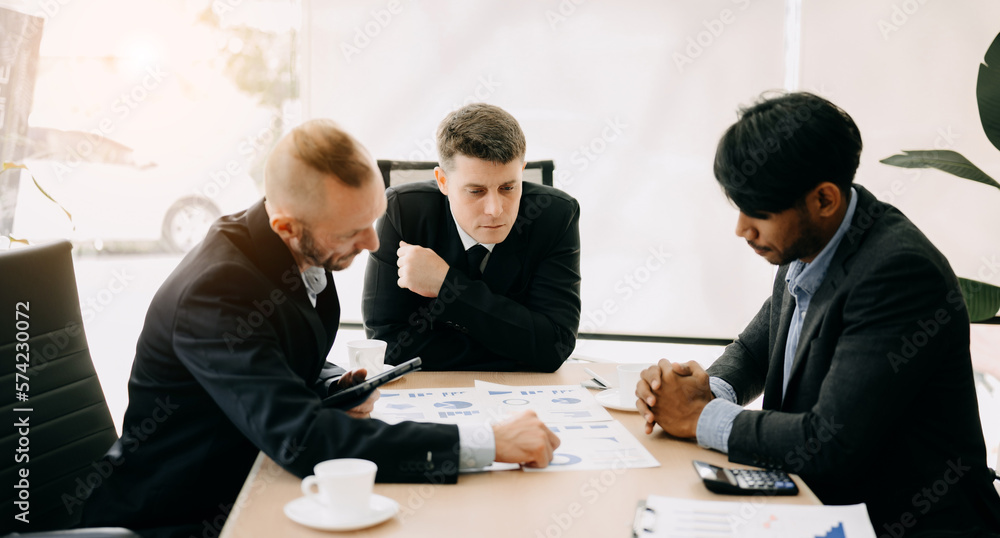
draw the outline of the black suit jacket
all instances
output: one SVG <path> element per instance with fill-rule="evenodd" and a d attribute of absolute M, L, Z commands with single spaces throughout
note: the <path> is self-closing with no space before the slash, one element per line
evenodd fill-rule
<path fill-rule="evenodd" d="M 262 201 L 243 212 L 222 218 L 214 224 L 204 241 L 186 256 L 157 292 L 150 306 L 138 344 L 129 383 L 129 400 L 121 438 L 101 464 L 108 471 L 85 506 L 84 525 L 118 525 L 134 528 L 194 526 L 198 535 L 223 523 L 259 450 L 299 477 L 311 474 L 314 464 L 330 458 L 357 457 L 378 463 L 378 482 L 455 482 L 458 469 L 458 434 L 455 426 L 408 423 L 391 426 L 379 421 L 349 418 L 344 412 L 320 405 L 334 370 L 325 361 L 339 326 L 339 306 L 332 278 L 314 308 L 308 299 L 302 278 L 287 247 L 270 228 Z"/>
<path fill-rule="evenodd" d="M 957 529 L 974 524 L 1000 529 L 1000 500 L 986 473 L 985 451 L 969 351 L 969 319 L 958 282 L 946 259 L 903 214 L 859 186 L 857 212 L 808 308 L 784 399 L 782 385 L 785 345 L 795 301 L 786 286 L 787 265 L 779 268 L 771 295 L 751 323 L 708 372 L 732 384 L 742 406 L 764 392 L 763 411 L 744 411 L 736 417 L 729 440 L 729 458 L 734 462 L 780 468 L 800 474 L 824 504 L 866 503 L 877 534 L 934 529 Z"/>
<path fill-rule="evenodd" d="M 468 278 L 465 251 L 447 199 L 432 181 L 402 185 L 387 190 L 388 210 L 377 226 L 381 247 L 368 259 L 363 298 L 363 313 L 367 336 L 388 341 L 386 361 L 395 364 L 420 355 L 426 370 L 556 371 L 574 349 L 580 317 L 580 260 L 579 205 L 573 197 L 553 188 L 524 181 L 518 217 L 507 239 L 495 246 L 480 281 Z M 440 296 L 432 300 L 398 287 L 397 253 L 400 240 L 432 249 L 450 265 Z"/>

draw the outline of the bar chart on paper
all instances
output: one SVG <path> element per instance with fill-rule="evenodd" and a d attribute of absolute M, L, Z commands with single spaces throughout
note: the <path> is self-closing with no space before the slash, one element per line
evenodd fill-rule
<path fill-rule="evenodd" d="M 741 502 L 713 501 L 699 501 L 651 495 L 646 501 L 644 512 L 636 520 L 636 536 L 704 537 L 801 538 L 805 537 L 826 538 L 876 538 L 864 504 L 846 506 L 807 506 L 778 504 L 771 498 L 757 497 Z"/>

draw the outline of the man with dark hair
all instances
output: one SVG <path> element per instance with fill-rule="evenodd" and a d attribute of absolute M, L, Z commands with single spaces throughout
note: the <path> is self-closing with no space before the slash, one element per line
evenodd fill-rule
<path fill-rule="evenodd" d="M 969 352 L 969 317 L 955 276 L 946 259 L 904 215 L 853 182 L 862 147 L 859 130 L 848 114 L 825 99 L 806 93 L 793 93 L 764 100 L 745 111 L 720 139 L 714 172 L 725 193 L 740 209 L 736 231 L 760 256 L 779 267 L 771 295 L 754 319 L 706 373 L 696 362 L 670 364 L 666 359 L 644 372 L 635 392 L 649 434 L 655 423 L 674 436 L 697 439 L 700 445 L 729 454 L 730 461 L 797 472 L 825 504 L 865 503 L 878 534 L 897 538 L 926 530 L 930 535 L 969 536 L 1000 530 L 1000 502 L 988 471 Z M 763 393 L 763 411 L 741 408 Z"/>
<path fill-rule="evenodd" d="M 86 503 L 83 524 L 127 526 L 146 536 L 216 536 L 260 450 L 299 478 L 311 474 L 315 463 L 334 458 L 362 458 L 378 463 L 377 481 L 455 483 L 460 468 L 482 467 L 495 460 L 546 466 L 560 441 L 531 412 L 495 426 L 403 423 L 392 425 L 368 418 L 374 399 L 348 412 L 322 405 L 322 396 L 365 379 L 365 370 L 346 373 L 325 361 L 338 330 L 340 309 L 331 271 L 345 269 L 362 249 L 375 250 L 379 244 L 373 225 L 387 204 L 376 164 L 360 143 L 329 120 L 312 120 L 283 137 L 265 163 L 265 199 L 245 211 L 221 218 L 165 281 L 151 303 L 138 344 L 129 384 L 129 405 L 125 415 L 122 436 L 105 457 L 101 469 L 111 469 Z"/>
<path fill-rule="evenodd" d="M 387 362 L 398 363 L 420 355 L 426 370 L 522 370 L 552 372 L 558 369 L 574 348 L 580 317 L 580 264 L 579 203 L 558 189 L 522 181 L 526 143 L 520 126 L 510 114 L 495 106 L 479 103 L 451 112 L 440 124 L 437 137 L 440 166 L 434 169 L 436 180 L 393 187 L 387 191 L 388 210 L 377 226 L 381 247 L 368 259 L 363 300 L 363 315 L 368 336 L 387 341 Z"/>

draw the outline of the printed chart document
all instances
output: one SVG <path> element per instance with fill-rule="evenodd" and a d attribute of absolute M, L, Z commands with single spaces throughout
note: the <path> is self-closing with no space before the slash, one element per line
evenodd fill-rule
<path fill-rule="evenodd" d="M 404 421 L 431 422 L 452 424 L 469 423 L 482 423 L 500 418 L 485 413 L 485 407 L 479 401 L 477 390 L 473 388 L 448 389 L 382 390 L 371 416 L 392 424 Z"/>
<path fill-rule="evenodd" d="M 497 416 L 504 417 L 513 416 L 529 408 L 534 411 L 544 423 L 571 422 L 601 422 L 614 420 L 608 412 L 586 388 L 576 385 L 524 386 L 518 387 L 486 382 L 477 380 L 475 384 L 483 401 Z"/>
<path fill-rule="evenodd" d="M 876 538 L 864 504 L 845 506 L 812 506 L 779 504 L 774 497 L 759 496 L 740 502 L 694 500 L 651 495 L 637 511 L 633 532 L 635 537 L 676 537 L 680 538 L 706 536 L 722 538 L 734 537 L 765 538 Z"/>
<path fill-rule="evenodd" d="M 545 423 L 560 439 L 560 445 L 554 452 L 553 459 L 547 467 L 538 469 L 534 468 L 524 468 L 528 472 L 551 472 L 569 470 L 588 470 L 660 467 L 659 463 L 620 422 L 612 420 L 607 422 Z"/>
<path fill-rule="evenodd" d="M 659 463 L 622 424 L 614 420 L 604 407 L 600 405 L 589 391 L 577 385 L 527 386 L 511 386 L 477 381 L 474 388 L 384 390 L 375 405 L 372 417 L 391 423 L 407 420 L 455 424 L 466 423 L 495 423 L 528 409 L 535 411 L 539 417 L 560 439 L 560 447 L 556 450 L 549 466 L 543 469 L 524 469 L 531 472 L 555 472 L 569 470 L 619 469 L 659 467 Z M 517 465 L 495 464 L 489 470 L 507 470 Z"/>

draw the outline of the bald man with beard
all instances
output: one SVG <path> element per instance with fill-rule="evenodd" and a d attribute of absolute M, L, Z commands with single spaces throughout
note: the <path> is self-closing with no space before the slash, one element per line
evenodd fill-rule
<path fill-rule="evenodd" d="M 365 379 L 365 370 L 346 373 L 325 361 L 337 333 L 340 309 L 331 271 L 344 270 L 361 250 L 377 250 L 379 243 L 372 224 L 386 209 L 386 199 L 376 163 L 356 140 L 327 119 L 305 122 L 281 139 L 266 163 L 265 199 L 242 212 L 220 218 L 166 280 L 151 303 L 138 344 L 129 383 L 129 400 L 121 438 L 95 466 L 103 477 L 84 505 L 82 523 L 87 526 L 123 526 L 147 536 L 215 536 L 220 531 L 259 450 L 300 478 L 311 474 L 314 464 L 332 458 L 364 458 L 378 464 L 377 481 L 456 483 L 459 469 L 483 467 L 496 460 L 545 467 L 560 441 L 530 411 L 500 425 L 387 424 L 368 418 L 374 398 L 349 412 L 323 406 L 321 398 Z M 68 497 L 67 508 L 77 511 L 84 500 Z"/>

